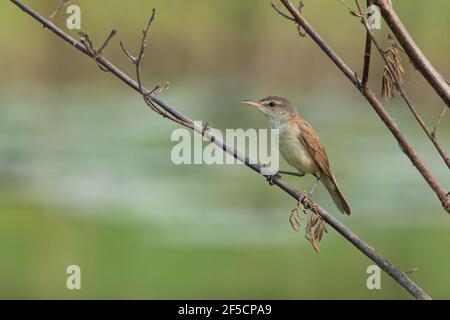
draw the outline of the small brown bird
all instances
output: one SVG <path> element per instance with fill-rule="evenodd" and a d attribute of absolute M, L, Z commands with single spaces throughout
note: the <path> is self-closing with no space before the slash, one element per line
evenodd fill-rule
<path fill-rule="evenodd" d="M 289 101 L 284 98 L 275 96 L 270 96 L 257 101 L 246 100 L 241 103 L 243 103 L 257 108 L 264 113 L 270 123 L 272 128 L 279 130 L 279 147 L 280 151 L 287 163 L 297 169 L 300 174 L 293 174 L 302 176 L 306 174 L 313 174 L 316 178 L 315 183 L 310 193 L 311 195 L 319 180 L 323 183 L 337 207 L 342 212 L 350 216 L 351 210 L 343 194 L 340 190 L 330 167 L 328 157 L 322 144 L 317 134 L 309 123 L 299 116 L 295 107 Z M 292 174 L 284 171 L 279 171 L 279 173 Z M 268 182 L 272 182 L 273 176 Z"/>

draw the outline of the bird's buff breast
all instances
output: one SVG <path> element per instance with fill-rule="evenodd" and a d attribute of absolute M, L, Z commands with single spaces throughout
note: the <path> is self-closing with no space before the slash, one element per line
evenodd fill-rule
<path fill-rule="evenodd" d="M 300 130 L 297 125 L 293 126 L 281 126 L 279 129 L 279 148 L 280 152 L 289 165 L 293 166 L 298 170 L 303 173 L 310 173 L 310 174 L 318 172 L 319 170 L 314 160 L 306 148 L 301 142 L 299 138 Z"/>

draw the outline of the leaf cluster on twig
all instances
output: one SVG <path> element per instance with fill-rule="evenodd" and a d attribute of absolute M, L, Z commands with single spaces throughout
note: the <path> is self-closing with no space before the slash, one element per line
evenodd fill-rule
<path fill-rule="evenodd" d="M 382 82 L 382 94 L 383 98 L 387 101 L 394 97 L 395 93 L 397 90 L 397 86 L 403 86 L 404 84 L 403 80 L 404 70 L 402 64 L 401 53 L 405 51 L 399 46 L 390 34 L 388 34 L 388 40 L 390 44 L 389 48 L 385 50 L 386 58 L 390 64 L 391 68 L 387 65 L 385 65 L 383 73 Z M 396 79 L 398 79 L 398 83 L 396 86 Z M 392 73 L 395 72 L 395 75 Z"/>
<path fill-rule="evenodd" d="M 310 211 L 311 211 L 306 228 L 306 238 L 311 244 L 316 252 L 320 254 L 319 242 L 322 240 L 323 234 L 328 232 L 324 221 L 320 214 L 318 213 L 317 206 L 313 205 Z"/>
<path fill-rule="evenodd" d="M 433 144 L 448 168 L 450 168 L 450 159 L 440 143 L 438 141 L 435 135 L 435 130 L 432 133 L 420 115 L 407 94 L 404 86 L 403 79 L 404 70 L 401 61 L 401 53 L 406 51 L 396 43 L 392 36 L 388 34 L 388 41 L 391 45 L 390 49 L 384 50 L 378 42 L 368 22 L 368 18 L 364 15 L 358 0 L 355 0 L 359 12 L 361 17 L 361 21 L 366 29 L 366 42 L 364 62 L 363 84 L 364 90 L 367 89 L 367 85 L 370 61 L 371 47 L 372 41 L 385 62 L 384 75 L 382 83 L 382 93 L 386 100 L 391 99 L 397 90 L 401 96 L 416 120 L 422 129 Z M 449 212 L 450 202 L 443 194 L 445 192 L 439 192 L 438 196 L 447 212 Z M 406 151 L 404 143 L 399 143 L 401 150 L 411 158 L 409 153 Z M 441 115 L 435 125 L 435 129 L 440 125 Z M 373 0 L 367 0 L 367 5 L 371 4 Z"/>
<path fill-rule="evenodd" d="M 403 23 L 400 17 L 394 9 L 391 0 L 372 0 L 380 9 L 380 12 L 390 29 L 405 51 L 408 56 L 411 63 L 422 75 L 427 82 L 435 91 L 448 107 L 450 108 L 450 86 L 445 82 L 445 78 L 443 76 L 433 65 L 416 43 L 406 27 Z"/>
<path fill-rule="evenodd" d="M 292 210 L 289 219 L 292 227 L 296 232 L 300 231 L 301 224 L 302 218 L 300 214 L 300 210 L 307 218 L 307 222 L 305 228 L 305 237 L 311 244 L 316 252 L 316 253 L 320 253 L 319 242 L 322 240 L 324 233 L 328 233 L 325 222 L 323 218 L 320 214 L 318 207 L 304 191 L 302 197 L 297 203 L 296 207 Z"/>
<path fill-rule="evenodd" d="M 433 144 L 448 168 L 450 168 L 450 158 L 444 150 L 442 146 L 437 140 L 435 133 L 430 131 L 422 118 L 419 114 L 406 92 L 403 82 L 403 78 L 404 70 L 401 64 L 401 53 L 406 51 L 395 42 L 392 36 L 388 35 L 388 40 L 391 44 L 391 48 L 386 50 L 382 48 L 376 39 L 374 34 L 368 22 L 368 18 L 363 12 L 358 0 L 355 0 L 358 10 L 358 14 L 361 18 L 362 23 L 366 29 L 366 41 L 364 61 L 363 86 L 364 92 L 368 89 L 367 85 L 371 50 L 371 43 L 373 42 L 381 56 L 385 62 L 384 75 L 382 83 L 382 93 L 386 101 L 392 98 L 397 90 L 398 91 L 418 123 Z M 445 191 L 430 179 L 430 175 L 423 175 L 435 190 L 446 211 L 449 212 L 450 204 L 449 198 L 443 195 Z M 399 145 L 402 151 L 412 159 L 412 152 L 405 149 L 406 143 L 399 141 Z M 367 0 L 367 6 L 372 4 L 374 0 Z M 435 129 L 439 126 L 441 117 L 439 117 Z M 424 173 L 423 169 L 419 169 L 420 173 Z"/>

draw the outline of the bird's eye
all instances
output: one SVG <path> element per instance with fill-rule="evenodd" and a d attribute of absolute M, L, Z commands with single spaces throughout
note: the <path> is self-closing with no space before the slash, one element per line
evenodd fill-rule
<path fill-rule="evenodd" d="M 274 106 L 275 108 L 276 103 L 273 101 L 272 100 L 269 104 L 269 106 L 273 108 Z"/>

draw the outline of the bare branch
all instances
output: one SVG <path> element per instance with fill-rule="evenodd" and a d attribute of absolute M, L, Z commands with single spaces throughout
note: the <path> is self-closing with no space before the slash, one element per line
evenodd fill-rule
<path fill-rule="evenodd" d="M 142 32 L 143 33 L 138 56 L 136 57 L 132 55 L 126 48 L 122 41 L 120 43 L 121 48 L 132 64 L 135 65 L 137 82 L 139 90 L 146 104 L 154 111 L 160 115 L 172 121 L 189 128 L 193 129 L 193 125 L 192 121 L 187 121 L 187 122 L 173 114 L 172 114 L 163 108 L 159 105 L 158 101 L 152 98 L 163 91 L 167 90 L 169 86 L 168 81 L 164 87 L 157 86 L 151 91 L 145 90 L 142 84 L 141 75 L 141 63 L 145 53 L 146 49 L 149 30 L 152 23 L 156 17 L 156 11 L 154 8 L 145 28 Z"/>
<path fill-rule="evenodd" d="M 336 65 L 344 74 L 357 88 L 367 100 L 390 131 L 397 141 L 401 149 L 408 157 L 435 193 L 446 212 L 450 213 L 450 198 L 447 192 L 443 186 L 432 174 L 423 161 L 401 131 L 397 124 L 371 90 L 367 87 L 363 90 L 361 82 L 355 75 L 355 73 L 334 51 L 316 31 L 311 26 L 298 11 L 292 3 L 288 0 L 280 0 L 282 3 L 312 39 Z"/>
<path fill-rule="evenodd" d="M 296 20 L 285 13 L 280 10 L 272 1 L 271 4 L 271 5 L 274 10 L 284 18 L 290 21 L 296 22 L 294 21 Z"/>
<path fill-rule="evenodd" d="M 364 14 L 360 20 L 366 29 L 367 33 L 385 62 L 391 78 L 393 80 L 395 87 L 399 92 L 405 102 L 416 120 L 419 124 L 422 129 L 433 144 L 440 155 L 449 169 L 450 169 L 450 160 L 443 148 L 439 143 L 433 133 L 429 130 L 427 126 L 421 117 L 418 113 L 415 107 L 404 89 L 403 82 L 401 78 L 402 69 L 400 63 L 396 59 L 395 55 L 399 53 L 393 53 L 393 56 L 389 57 L 389 52 L 385 51 L 380 45 L 376 39 L 374 34 L 371 29 L 368 21 Z M 361 9 L 358 4 L 359 12 L 362 13 Z M 355 1 L 358 3 L 358 0 Z"/>
<path fill-rule="evenodd" d="M 295 22 L 295 19 L 291 17 L 282 11 L 272 2 L 271 1 L 271 5 L 274 10 L 284 18 L 290 21 L 291 21 Z M 304 37 L 306 36 L 306 33 L 302 30 L 300 25 L 297 22 L 296 25 L 296 26 L 299 36 Z M 300 1 L 299 4 L 298 10 L 301 14 L 304 6 L 304 5 L 302 1 Z"/>
<path fill-rule="evenodd" d="M 380 7 L 384 19 L 387 23 L 397 39 L 398 40 L 417 70 L 422 73 L 423 76 L 434 89 L 448 107 L 450 108 L 450 87 L 446 82 L 442 75 L 438 72 L 416 44 L 399 17 L 393 8 L 390 0 L 373 0 L 376 5 Z"/>
<path fill-rule="evenodd" d="M 360 251 L 378 265 L 384 270 L 413 296 L 418 299 L 432 299 L 419 287 L 401 270 L 380 254 L 372 247 L 366 243 L 333 216 L 324 209 L 316 204 L 297 190 L 286 183 L 280 176 L 276 176 L 273 181 L 276 185 L 302 204 L 305 209 L 317 211 L 326 223 L 332 227 L 352 244 Z M 203 134 L 205 138 L 238 160 L 257 173 L 262 174 L 262 167 L 256 164 L 247 157 L 227 144 L 211 130 L 206 130 L 164 102 L 157 96 L 150 93 L 150 89 L 140 88 L 138 83 L 132 79 L 105 58 L 100 56 L 97 61 L 111 73 L 135 90 L 141 94 L 144 93 L 169 114 L 185 123 L 192 123 L 192 129 L 198 133 Z M 82 52 L 92 58 L 92 54 L 85 46 L 57 27 L 52 23 L 24 4 L 19 0 L 9 0 L 22 10 L 38 21 L 65 41 L 69 43 Z"/>
<path fill-rule="evenodd" d="M 146 46 L 148 34 L 149 29 L 152 23 L 155 19 L 156 15 L 156 11 L 154 8 L 152 11 L 152 15 L 151 15 L 146 27 L 143 31 L 143 35 L 142 39 L 141 46 L 140 54 L 138 59 L 140 60 L 143 58 L 146 48 Z"/>
<path fill-rule="evenodd" d="M 137 60 L 137 57 L 132 56 L 131 54 L 126 48 L 122 41 L 120 41 L 120 45 L 122 49 L 125 54 L 129 59 L 131 63 L 136 64 Z"/>
<path fill-rule="evenodd" d="M 108 45 L 111 39 L 117 34 L 117 30 L 116 29 L 112 29 L 110 33 L 100 48 L 97 52 L 98 55 L 101 55 L 103 51 Z"/>

